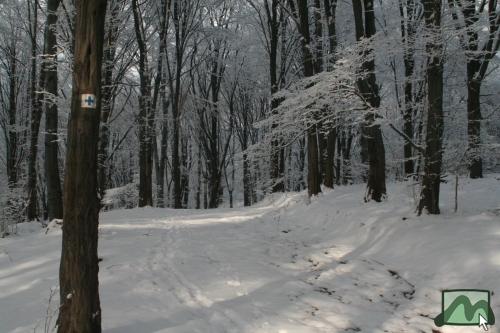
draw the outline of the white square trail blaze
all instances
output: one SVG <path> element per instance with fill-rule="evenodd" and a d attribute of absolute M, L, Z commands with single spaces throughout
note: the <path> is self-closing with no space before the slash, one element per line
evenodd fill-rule
<path fill-rule="evenodd" d="M 82 94 L 81 97 L 81 107 L 84 108 L 90 109 L 94 109 L 96 108 L 97 100 L 95 95 L 93 94 Z"/>

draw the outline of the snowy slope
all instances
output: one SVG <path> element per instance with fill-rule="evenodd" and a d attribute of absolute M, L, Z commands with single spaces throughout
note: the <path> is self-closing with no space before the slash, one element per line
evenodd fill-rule
<path fill-rule="evenodd" d="M 324 194 L 307 204 L 303 193 L 270 198 L 256 207 L 205 211 L 157 209 L 118 210 L 101 214 L 100 236 L 100 284 L 104 333 L 202 333 L 389 332 L 432 332 L 432 318 L 440 312 L 440 288 L 478 288 L 492 290 L 493 311 L 500 317 L 500 236 L 500 181 L 491 175 L 488 179 L 474 181 L 464 180 L 459 190 L 459 213 L 453 213 L 453 184 L 445 184 L 442 196 L 443 215 L 435 217 L 415 217 L 411 187 L 404 184 L 389 185 L 390 199 L 384 204 L 362 203 L 364 186 L 341 187 Z M 57 280 L 61 233 L 57 228 L 40 230 L 36 225 L 21 225 L 19 235 L 0 240 L 0 332 L 46 332 L 45 326 L 53 327 L 58 301 Z M 479 328 L 448 328 L 439 328 L 440 332 L 480 332 Z M 500 332 L 493 326 L 489 332 Z"/>

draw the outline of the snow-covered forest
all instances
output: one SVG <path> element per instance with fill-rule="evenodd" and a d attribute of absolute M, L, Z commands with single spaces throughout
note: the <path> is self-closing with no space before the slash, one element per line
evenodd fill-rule
<path fill-rule="evenodd" d="M 435 327 L 443 289 L 486 289 L 491 291 L 493 309 L 500 316 L 500 303 L 494 303 L 494 292 L 500 294 L 500 55 L 500 2 L 493 0 L 0 0 L 0 332 L 118 333 L 191 332 L 470 332 L 470 328 Z"/>

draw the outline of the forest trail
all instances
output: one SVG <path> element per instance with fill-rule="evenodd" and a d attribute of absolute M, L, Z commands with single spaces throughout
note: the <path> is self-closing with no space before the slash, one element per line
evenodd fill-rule
<path fill-rule="evenodd" d="M 451 213 L 453 184 L 446 184 L 443 216 L 416 218 L 412 204 L 411 188 L 403 184 L 390 185 L 391 196 L 385 204 L 361 203 L 364 186 L 341 187 L 320 196 L 307 205 L 303 193 L 272 197 L 251 208 L 221 209 L 205 211 L 160 209 L 149 208 L 106 212 L 101 215 L 99 252 L 102 259 L 100 266 L 100 284 L 104 333 L 247 333 L 416 332 L 431 332 L 432 318 L 440 312 L 440 288 L 484 288 L 499 293 L 500 252 L 492 250 L 500 239 L 500 220 L 497 214 L 500 183 L 496 178 L 462 184 L 460 194 L 469 196 L 460 207 L 460 215 Z M 22 224 L 17 235 L 0 241 L 0 332 L 34 332 L 44 332 L 47 314 L 54 314 L 58 305 L 57 278 L 61 230 L 57 229 L 40 230 L 33 225 Z M 444 328 L 442 332 L 470 332 L 471 328 Z M 456 239 L 451 231 L 459 227 L 467 237 Z M 500 303 L 493 303 L 495 313 L 500 313 Z M 51 288 L 56 291 L 52 301 L 48 302 Z"/>
<path fill-rule="evenodd" d="M 156 301 L 146 312 L 159 314 L 166 309 L 173 309 L 169 317 L 160 319 L 156 318 L 114 328 L 109 332 L 301 332 L 357 331 L 359 327 L 347 316 L 358 314 L 349 311 L 350 304 L 357 308 L 363 306 L 368 309 L 371 303 L 376 303 L 377 310 L 388 315 L 414 293 L 413 286 L 405 280 L 393 276 L 383 264 L 354 255 L 349 256 L 350 248 L 333 244 L 317 246 L 313 240 L 304 238 L 301 231 L 286 221 L 280 221 L 290 207 L 294 207 L 302 196 L 293 195 L 256 208 L 229 210 L 220 210 L 206 214 L 190 211 L 181 211 L 177 216 L 156 219 L 139 231 L 146 238 L 154 237 L 154 241 L 145 240 L 150 247 L 144 264 L 136 263 L 140 273 L 133 279 L 140 282 L 132 292 L 141 295 L 147 294 Z M 102 230 L 113 230 L 122 218 L 102 224 Z M 344 319 L 334 315 L 335 307 L 344 308 Z M 127 272 L 121 272 L 120 276 L 127 276 Z"/>

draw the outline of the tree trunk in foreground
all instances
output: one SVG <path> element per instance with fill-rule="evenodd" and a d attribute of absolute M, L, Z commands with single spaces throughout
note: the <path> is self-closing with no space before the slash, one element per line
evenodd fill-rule
<path fill-rule="evenodd" d="M 424 13 L 426 26 L 431 35 L 427 45 L 427 54 L 429 54 L 428 64 L 426 76 L 428 90 L 426 143 L 424 169 L 424 174 L 422 182 L 422 191 L 418 209 L 420 215 L 424 209 L 430 214 L 440 214 L 439 203 L 440 181 L 441 176 L 442 156 L 443 114 L 443 70 L 442 45 L 440 33 L 441 23 L 441 0 L 424 0 Z"/>
<path fill-rule="evenodd" d="M 75 41 L 74 64 L 71 112 L 68 127 L 68 142 L 64 188 L 64 221 L 60 270 L 60 303 L 58 323 L 58 333 L 101 333 L 101 313 L 98 286 L 98 258 L 97 254 L 99 209 L 100 205 L 98 197 L 97 172 L 98 141 L 99 135 L 101 71 L 106 4 L 106 0 L 77 0 L 75 4 L 76 9 L 75 22 Z M 93 94 L 96 98 L 88 98 L 87 108 L 83 108 L 82 94 Z"/>

